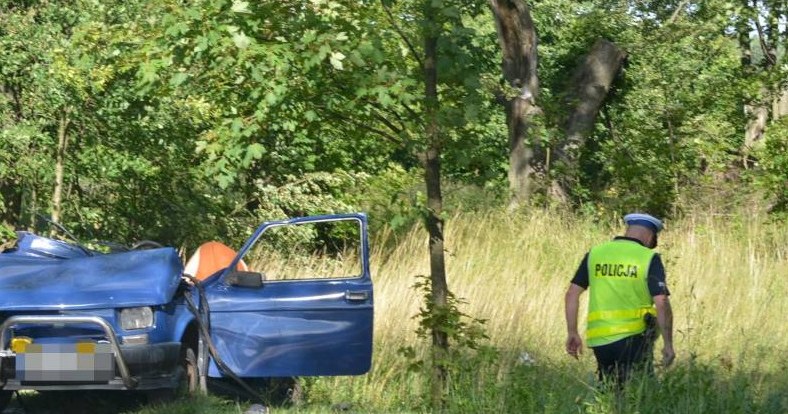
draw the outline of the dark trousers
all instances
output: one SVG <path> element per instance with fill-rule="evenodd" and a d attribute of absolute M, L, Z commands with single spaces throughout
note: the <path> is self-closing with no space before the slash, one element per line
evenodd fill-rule
<path fill-rule="evenodd" d="M 633 371 L 653 373 L 652 354 L 653 342 L 647 334 L 637 334 L 606 345 L 593 347 L 598 366 L 598 373 L 600 381 L 617 384 L 620 388 L 631 376 Z"/>

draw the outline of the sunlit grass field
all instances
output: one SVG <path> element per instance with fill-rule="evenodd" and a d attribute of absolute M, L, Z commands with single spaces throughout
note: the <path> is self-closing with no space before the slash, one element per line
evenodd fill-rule
<path fill-rule="evenodd" d="M 537 211 L 529 214 L 465 213 L 448 218 L 446 225 L 446 249 L 449 288 L 465 302 L 460 309 L 469 316 L 486 320 L 487 344 L 498 352 L 466 350 L 451 371 L 446 411 L 462 413 L 788 413 L 788 255 L 788 227 L 757 214 L 734 216 L 699 214 L 680 220 L 667 222 L 658 247 L 666 267 L 674 314 L 674 336 L 677 360 L 669 369 L 657 368 L 657 378 L 633 381 L 620 399 L 597 390 L 593 353 L 587 350 L 579 361 L 564 354 L 565 327 L 563 312 L 563 294 L 583 254 L 592 246 L 624 231 L 619 217 L 584 219 L 553 212 Z M 375 323 L 373 369 L 365 376 L 301 379 L 305 396 L 300 404 L 273 408 L 271 412 L 430 412 L 428 370 L 408 369 L 412 361 L 398 351 L 404 347 L 414 347 L 418 359 L 426 357 L 429 341 L 415 335 L 422 293 L 412 289 L 418 275 L 429 274 L 426 233 L 419 228 L 403 235 L 377 234 L 372 242 L 372 271 L 375 282 Z M 208 397 L 162 406 L 130 410 L 139 413 L 242 413 L 250 405 Z M 584 324 L 586 295 L 582 299 L 581 324 Z"/>
<path fill-rule="evenodd" d="M 699 215 L 676 222 L 668 222 L 658 249 L 665 261 L 675 318 L 674 331 L 677 362 L 668 370 L 658 370 L 661 386 L 648 381 L 631 388 L 622 412 L 788 412 L 788 330 L 785 325 L 788 313 L 788 230 L 784 224 L 768 224 L 766 217 L 754 215 L 740 217 Z M 457 373 L 449 395 L 449 410 L 460 412 L 610 412 L 614 408 L 610 396 L 595 392 L 594 359 L 589 349 L 578 362 L 564 354 L 565 327 L 563 313 L 563 293 L 586 249 L 623 231 L 618 217 L 594 222 L 554 213 L 538 212 L 526 215 L 464 214 L 449 218 L 446 226 L 448 281 L 450 289 L 467 302 L 461 309 L 473 317 L 485 319 L 489 343 L 501 352 L 493 363 Z M 372 260 L 376 302 L 375 351 L 372 372 L 359 378 L 321 378 L 307 383 L 308 410 L 345 402 L 362 411 L 425 411 L 428 386 L 424 372 L 407 372 L 407 360 L 396 352 L 405 345 L 425 349 L 428 342 L 415 336 L 420 295 L 411 288 L 417 275 L 429 273 L 425 232 L 418 229 L 394 242 L 384 234 L 375 242 Z M 534 362 L 520 360 L 527 353 Z"/>

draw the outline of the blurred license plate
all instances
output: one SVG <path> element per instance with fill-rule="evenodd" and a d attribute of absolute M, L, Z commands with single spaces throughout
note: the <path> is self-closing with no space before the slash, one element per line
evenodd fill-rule
<path fill-rule="evenodd" d="M 23 351 L 16 354 L 16 380 L 23 381 L 82 382 L 107 382 L 114 378 L 114 358 L 110 344 L 84 343 L 75 344 L 28 344 Z"/>

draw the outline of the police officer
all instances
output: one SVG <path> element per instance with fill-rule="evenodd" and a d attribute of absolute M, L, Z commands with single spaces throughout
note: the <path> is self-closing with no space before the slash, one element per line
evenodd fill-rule
<path fill-rule="evenodd" d="M 652 250 L 657 246 L 657 235 L 663 226 L 661 221 L 648 214 L 635 213 L 624 216 L 627 227 L 626 233 L 612 240 L 593 247 L 584 257 L 565 295 L 565 312 L 568 334 L 565 351 L 576 359 L 582 351 L 582 340 L 578 333 L 577 320 L 580 293 L 590 289 L 586 337 L 588 346 L 592 348 L 597 361 L 600 380 L 612 381 L 622 386 L 634 368 L 640 367 L 651 373 L 652 348 L 657 326 L 663 337 L 662 362 L 664 366 L 670 365 L 675 357 L 672 338 L 672 313 L 666 284 L 664 267 L 659 255 Z"/>

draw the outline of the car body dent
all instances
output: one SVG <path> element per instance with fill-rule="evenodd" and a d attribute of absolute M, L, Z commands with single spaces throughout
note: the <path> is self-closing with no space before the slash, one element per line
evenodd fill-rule
<path fill-rule="evenodd" d="M 218 276 L 209 278 L 204 285 L 210 307 L 212 336 L 221 357 L 232 370 L 242 377 L 313 376 L 324 375 L 355 375 L 369 371 L 372 351 L 373 291 L 369 266 L 367 217 L 363 214 L 342 214 L 344 215 L 317 216 L 270 222 L 261 225 L 247 241 L 229 267 Z M 225 283 L 227 276 L 267 229 L 280 226 L 347 220 L 357 221 L 360 225 L 361 247 L 361 276 L 348 278 L 263 281 L 259 288 L 236 287 Z M 361 293 L 362 300 L 349 300 L 348 292 Z M 211 364 L 208 376 L 220 376 L 215 364 Z"/>
<path fill-rule="evenodd" d="M 8 327 L 16 336 L 28 336 L 38 343 L 74 343 L 87 340 L 100 341 L 108 325 L 124 353 L 133 351 L 137 359 L 144 357 L 145 349 L 150 349 L 152 358 L 184 340 L 196 318 L 187 308 L 184 295 L 189 294 L 198 304 L 198 289 L 182 282 L 183 265 L 172 247 L 104 254 L 67 243 L 21 232 L 16 248 L 0 254 L 0 322 L 15 316 L 41 316 L 43 320 L 72 319 L 67 323 L 18 323 Z M 266 223 L 257 229 L 228 268 L 232 268 L 268 227 L 324 221 L 358 220 L 362 231 L 361 250 L 362 274 L 354 278 L 277 281 L 265 281 L 259 288 L 237 287 L 226 283 L 227 269 L 218 272 L 202 282 L 210 313 L 211 337 L 225 363 L 240 377 L 268 377 L 314 375 L 353 375 L 368 372 L 371 362 L 373 311 L 372 281 L 369 270 L 366 216 L 361 213 L 293 219 Z M 153 326 L 128 330 L 122 329 L 119 315 L 122 308 L 150 306 L 154 313 Z M 148 381 L 143 374 L 138 389 L 173 386 L 175 382 L 162 380 L 162 372 L 143 359 L 131 365 L 151 368 Z M 209 363 L 208 376 L 222 376 L 212 358 L 203 358 Z M 123 344 L 123 337 L 137 337 L 147 335 L 145 343 Z M 129 382 L 116 380 L 104 389 L 127 389 Z M 10 343 L 3 343 L 0 347 L 7 356 Z M 17 383 L 12 389 L 23 389 L 25 384 Z M 57 389 L 68 389 L 68 384 L 60 384 Z M 355 297 L 347 292 L 361 293 Z"/>
<path fill-rule="evenodd" d="M 358 290 L 371 287 L 358 280 L 350 280 L 343 284 L 322 284 L 316 281 L 266 282 L 261 289 L 233 288 L 218 293 L 210 288 L 206 289 L 211 305 L 211 324 L 214 341 L 225 362 L 238 374 L 246 377 L 337 375 L 354 375 L 368 371 L 371 355 L 373 312 L 373 297 L 362 303 L 347 303 L 344 292 L 349 289 Z M 308 355 L 321 355 L 320 361 L 309 360 Z M 210 377 L 219 374 L 214 366 L 209 372 Z"/>
<path fill-rule="evenodd" d="M 366 336 L 372 325 L 372 320 L 350 322 L 341 317 L 329 320 L 322 315 L 303 313 L 295 315 L 285 311 L 277 315 L 269 315 L 254 313 L 237 315 L 229 314 L 212 314 L 214 342 L 225 363 L 241 377 L 317 376 L 324 375 L 357 375 L 367 372 L 370 367 L 370 359 L 364 356 L 371 353 L 371 344 Z M 207 374 L 212 377 L 222 376 L 213 363 Z M 320 358 L 303 358 L 316 353 Z"/>
<path fill-rule="evenodd" d="M 170 247 L 159 249 L 61 259 L 28 256 L 23 252 L 3 253 L 0 257 L 0 309 L 5 311 L 114 308 L 163 305 L 170 301 L 179 284 L 182 267 L 176 251 Z"/>

